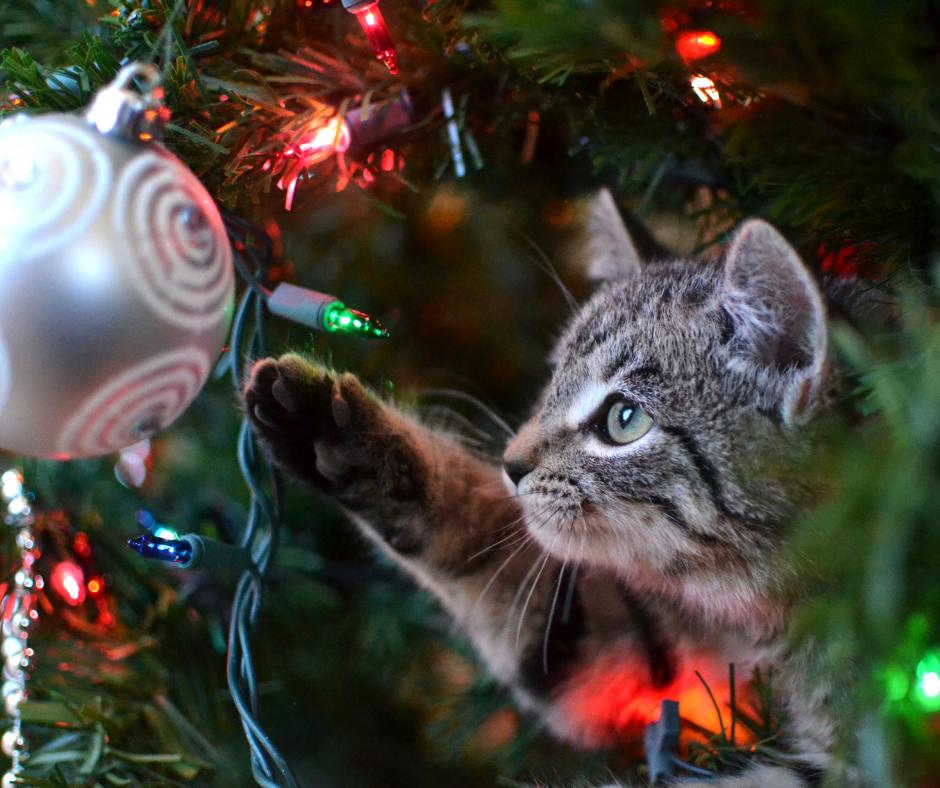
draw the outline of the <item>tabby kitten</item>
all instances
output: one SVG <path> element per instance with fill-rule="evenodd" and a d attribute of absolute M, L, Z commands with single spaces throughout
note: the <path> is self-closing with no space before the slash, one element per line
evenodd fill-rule
<path fill-rule="evenodd" d="M 589 748 L 636 736 L 656 714 L 661 698 L 679 698 L 681 714 L 716 730 L 697 670 L 722 702 L 728 700 L 728 664 L 734 662 L 741 677 L 773 665 L 779 701 L 786 707 L 791 762 L 755 765 L 705 786 L 791 788 L 820 784 L 834 736 L 824 689 L 804 685 L 802 659 L 787 648 L 783 635 L 788 611 L 780 590 L 787 572 L 778 557 L 788 524 L 810 495 L 797 470 L 808 448 L 809 423 L 827 404 L 831 382 L 825 307 L 815 282 L 785 238 L 760 219 L 742 224 L 722 261 L 642 263 L 609 193 L 603 192 L 594 203 L 589 273 L 604 282 L 570 323 L 553 353 L 553 374 L 532 416 L 506 448 L 501 465 L 486 461 L 366 391 L 354 376 L 322 368 L 294 354 L 256 364 L 244 392 L 246 411 L 259 438 L 278 466 L 337 499 L 366 536 L 441 602 L 469 636 L 489 670 L 512 690 L 520 706 L 537 714 L 556 735 Z"/>

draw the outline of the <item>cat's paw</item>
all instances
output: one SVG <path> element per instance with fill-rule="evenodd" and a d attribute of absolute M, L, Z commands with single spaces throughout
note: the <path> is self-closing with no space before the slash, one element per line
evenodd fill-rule
<path fill-rule="evenodd" d="M 351 374 L 338 374 L 315 365 L 296 354 L 287 354 L 276 361 L 269 359 L 256 363 L 243 393 L 246 414 L 253 429 L 275 462 L 294 475 L 334 494 L 342 493 L 354 482 L 368 479 L 388 482 L 395 465 L 401 465 L 393 448 L 401 444 L 388 417 L 385 406 L 367 393 L 358 380 Z"/>

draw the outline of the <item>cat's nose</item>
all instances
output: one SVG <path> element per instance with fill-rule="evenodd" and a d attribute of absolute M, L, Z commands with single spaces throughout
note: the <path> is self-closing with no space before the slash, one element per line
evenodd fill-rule
<path fill-rule="evenodd" d="M 520 460 L 504 460 L 503 465 L 505 471 L 507 475 L 513 483 L 518 486 L 519 482 L 529 473 L 534 469 L 533 465 Z"/>

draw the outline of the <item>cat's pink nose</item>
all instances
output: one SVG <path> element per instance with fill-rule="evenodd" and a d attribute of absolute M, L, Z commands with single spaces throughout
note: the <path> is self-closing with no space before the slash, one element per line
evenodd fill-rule
<path fill-rule="evenodd" d="M 534 468 L 534 466 L 519 460 L 504 460 L 503 465 L 505 472 L 512 482 L 517 486 L 524 476 L 531 472 Z"/>

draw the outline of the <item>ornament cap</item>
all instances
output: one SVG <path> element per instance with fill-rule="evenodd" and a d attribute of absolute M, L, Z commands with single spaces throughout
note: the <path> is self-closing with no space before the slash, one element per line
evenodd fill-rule
<path fill-rule="evenodd" d="M 162 103 L 164 92 L 161 85 L 161 76 L 158 70 L 150 64 L 132 63 L 122 68 L 114 80 L 97 93 L 86 115 L 88 122 L 104 135 L 143 142 L 162 139 L 164 129 L 169 117 L 169 111 Z M 140 91 L 132 89 L 135 79 L 142 87 Z"/>

